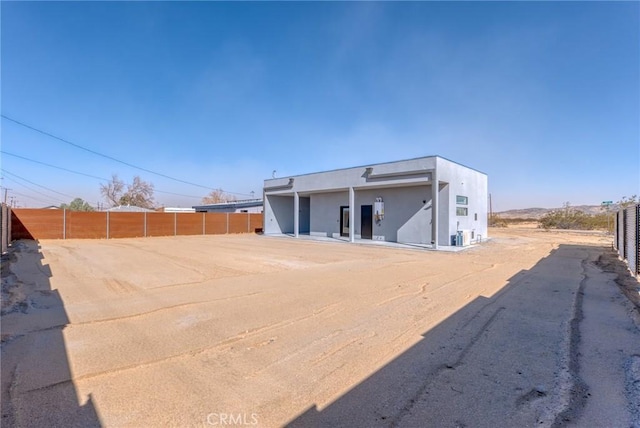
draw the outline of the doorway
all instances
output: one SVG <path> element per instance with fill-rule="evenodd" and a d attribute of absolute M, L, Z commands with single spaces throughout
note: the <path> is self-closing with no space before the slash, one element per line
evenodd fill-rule
<path fill-rule="evenodd" d="M 349 237 L 349 207 L 347 206 L 341 206 L 340 209 L 340 236 L 347 237 Z"/>
<path fill-rule="evenodd" d="M 372 209 L 372 205 L 361 205 L 361 239 L 372 239 L 373 221 Z"/>

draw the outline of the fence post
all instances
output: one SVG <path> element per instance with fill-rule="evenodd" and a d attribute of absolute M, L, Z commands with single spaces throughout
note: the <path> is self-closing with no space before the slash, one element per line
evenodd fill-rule
<path fill-rule="evenodd" d="M 229 214 L 227 211 L 226 216 L 226 234 L 229 234 Z"/>
<path fill-rule="evenodd" d="M 202 215 L 202 233 L 203 235 L 207 234 L 205 232 L 205 212 L 203 212 Z"/>
<path fill-rule="evenodd" d="M 177 236 L 177 214 L 178 213 L 174 212 L 174 236 Z"/>
<path fill-rule="evenodd" d="M 635 258 L 636 262 L 635 273 L 638 277 L 640 274 L 640 203 L 635 208 L 636 212 L 635 239 L 635 250 L 636 256 Z"/>
<path fill-rule="evenodd" d="M 144 237 L 147 237 L 147 212 L 145 211 L 144 213 L 143 228 Z"/>
<path fill-rule="evenodd" d="M 66 209 L 67 208 L 63 209 L 63 239 L 66 239 Z"/>
<path fill-rule="evenodd" d="M 8 241 L 7 245 L 11 244 L 13 240 L 12 233 L 12 208 L 8 205 L 7 212 L 7 225 Z"/>
<path fill-rule="evenodd" d="M 106 213 L 106 239 L 109 239 L 109 233 L 110 213 L 108 210 Z"/>

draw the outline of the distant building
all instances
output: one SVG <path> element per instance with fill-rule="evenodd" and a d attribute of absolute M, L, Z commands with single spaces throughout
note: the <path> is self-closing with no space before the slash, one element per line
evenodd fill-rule
<path fill-rule="evenodd" d="M 195 212 L 225 213 L 263 213 L 263 199 L 253 199 L 251 200 L 244 200 L 220 203 L 210 204 L 206 205 L 194 206 Z"/>
<path fill-rule="evenodd" d="M 177 207 L 163 207 L 157 210 L 157 211 L 161 212 L 170 213 L 194 213 L 197 211 L 193 208 Z"/>
<path fill-rule="evenodd" d="M 154 212 L 154 210 L 139 207 L 135 206 L 125 205 L 121 205 L 119 206 L 110 208 L 104 211 L 113 212 Z"/>
<path fill-rule="evenodd" d="M 265 180 L 264 185 L 264 233 L 320 236 L 340 239 L 344 237 L 352 242 L 364 239 L 436 246 L 467 245 L 487 238 L 487 174 L 437 156 L 430 156 L 406 160 Z"/>

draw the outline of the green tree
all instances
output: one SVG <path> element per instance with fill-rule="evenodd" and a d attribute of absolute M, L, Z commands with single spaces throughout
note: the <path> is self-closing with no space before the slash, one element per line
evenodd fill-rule
<path fill-rule="evenodd" d="M 72 211 L 83 211 L 87 212 L 90 211 L 94 211 L 94 208 L 87 202 L 80 198 L 76 198 L 68 204 L 61 204 L 60 209 L 66 209 Z"/>

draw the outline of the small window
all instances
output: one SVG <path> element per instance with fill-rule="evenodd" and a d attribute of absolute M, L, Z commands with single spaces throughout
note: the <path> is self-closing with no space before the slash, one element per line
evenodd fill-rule
<path fill-rule="evenodd" d="M 248 210 L 242 210 L 239 212 L 244 213 L 248 213 Z"/>
<path fill-rule="evenodd" d="M 474 220 L 477 221 L 478 220 L 478 216 L 476 212 L 474 215 Z"/>
<path fill-rule="evenodd" d="M 464 196 L 457 195 L 456 198 L 456 203 L 460 205 L 468 205 L 468 197 Z"/>
<path fill-rule="evenodd" d="M 456 215 L 459 216 L 467 216 L 468 214 L 468 208 L 464 207 L 457 207 L 456 210 Z"/>

